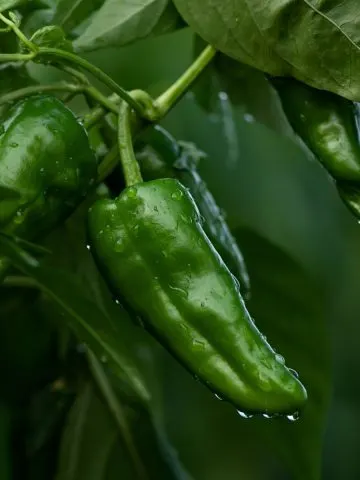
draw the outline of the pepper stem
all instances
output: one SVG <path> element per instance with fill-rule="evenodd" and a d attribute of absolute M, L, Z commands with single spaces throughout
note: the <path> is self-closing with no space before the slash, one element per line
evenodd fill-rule
<path fill-rule="evenodd" d="M 164 92 L 155 100 L 153 108 L 154 108 L 157 114 L 157 120 L 162 118 L 170 111 L 189 89 L 214 58 L 217 52 L 215 48 L 210 45 L 208 45 L 196 59 L 192 64 L 169 89 Z"/>
<path fill-rule="evenodd" d="M 129 186 L 143 182 L 139 165 L 136 159 L 133 147 L 131 120 L 131 116 L 132 112 L 129 105 L 124 100 L 120 107 L 119 113 L 118 134 L 118 143 L 120 156 L 125 178 L 126 185 Z"/>

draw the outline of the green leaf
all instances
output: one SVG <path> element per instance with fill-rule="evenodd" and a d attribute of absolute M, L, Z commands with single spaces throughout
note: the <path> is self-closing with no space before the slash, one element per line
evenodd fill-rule
<path fill-rule="evenodd" d="M 173 453 L 162 430 L 153 423 L 152 417 L 147 410 L 126 403 L 119 396 L 116 401 L 123 414 L 134 443 L 133 447 L 144 467 L 143 473 L 137 473 L 124 441 L 124 433 L 117 424 L 100 392 L 88 381 L 81 389 L 73 406 L 69 413 L 62 439 L 59 458 L 56 480 L 109 480 L 122 478 L 126 479 L 157 480 L 161 478 L 169 480 L 189 480 L 188 476 L 178 465 L 174 469 Z"/>
<path fill-rule="evenodd" d="M 117 427 L 110 414 L 99 397 L 91 383 L 86 383 L 79 393 L 77 398 L 69 414 L 63 435 L 60 450 L 56 480 L 105 480 L 108 458 L 111 452 L 112 447 L 116 441 L 118 434 Z"/>
<path fill-rule="evenodd" d="M 1 399 L 9 399 L 15 404 L 21 404 L 26 396 L 31 393 L 41 384 L 48 381 L 54 373 L 57 367 L 56 351 L 54 350 L 55 338 L 55 331 L 52 324 L 48 323 L 41 311 L 39 301 L 39 292 L 35 289 L 0 287 L 0 374 L 2 381 L 0 392 Z"/>
<path fill-rule="evenodd" d="M 81 51 L 89 51 L 112 46 L 121 46 L 145 37 L 151 34 L 159 24 L 169 23 L 169 20 L 163 21 L 162 17 L 168 4 L 168 0 L 132 0 L 124 2 L 120 2 L 117 0 L 105 0 L 104 4 L 92 18 L 90 23 L 86 29 L 82 34 L 74 43 L 75 49 Z"/>
<path fill-rule="evenodd" d="M 0 95 L 8 93 L 14 90 L 22 88 L 29 85 L 33 85 L 35 83 L 28 74 L 26 68 L 22 65 L 0 65 Z M 0 107 L 1 111 L 6 110 L 7 106 Z M 1 42 L 1 35 L 0 40 L 1 49 L 3 52 L 3 45 Z M 1 135 L 1 129 L 0 132 Z"/>
<path fill-rule="evenodd" d="M 269 83 L 264 73 L 249 66 L 234 60 L 224 54 L 218 53 L 214 60 L 202 74 L 195 84 L 193 90 L 197 103 L 208 113 L 215 114 L 218 118 L 223 116 L 223 124 L 226 117 L 233 116 L 232 111 L 235 107 L 240 107 L 244 117 L 248 123 L 257 122 L 263 124 L 280 133 L 293 136 L 276 93 Z M 194 45 L 194 57 L 198 56 L 207 44 L 199 36 L 195 34 Z M 231 136 L 236 137 L 236 132 Z"/>
<path fill-rule="evenodd" d="M 53 26 L 46 26 L 36 31 L 32 36 L 30 40 L 36 45 L 40 47 L 51 48 L 55 48 L 71 52 L 73 51 L 73 47 L 71 42 L 66 37 L 64 32 L 61 27 L 52 25 Z"/>
<path fill-rule="evenodd" d="M 305 0 L 298 2 L 291 0 L 270 0 L 266 2 L 262 0 L 174 0 L 175 4 L 184 18 L 201 37 L 222 52 L 237 60 L 275 76 L 292 76 L 317 88 L 328 90 L 355 101 L 360 101 L 360 85 L 358 80 L 360 69 L 360 32 L 357 18 L 358 4 L 352 0 L 345 0 L 341 2 L 330 2 L 323 0 L 315 2 Z"/>
<path fill-rule="evenodd" d="M 143 402 L 148 402 L 150 397 L 149 393 L 132 355 L 122 335 L 121 328 L 121 322 L 128 322 L 127 312 L 119 307 L 117 323 L 113 323 L 110 319 L 87 294 L 83 287 L 79 284 L 74 276 L 64 270 L 57 269 L 42 265 L 33 257 L 20 247 L 7 236 L 0 234 L 0 252 L 6 256 L 25 274 L 35 279 L 45 293 L 58 304 L 63 313 L 62 318 L 74 332 L 81 341 L 87 343 L 100 357 L 104 356 L 117 374 L 126 381 Z"/>
<path fill-rule="evenodd" d="M 103 4 L 105 0 L 58 0 L 52 21 L 55 24 L 60 26 L 65 32 L 70 32 L 77 26 L 85 20 Z"/>
<path fill-rule="evenodd" d="M 20 6 L 18 5 L 24 4 L 29 2 L 29 0 L 0 0 L 0 12 L 3 12 L 7 10 L 14 9 L 14 8 Z"/>
<path fill-rule="evenodd" d="M 329 334 L 325 321 L 325 312 L 326 298 L 304 270 L 284 252 L 253 232 L 238 229 L 235 233 L 239 241 L 249 269 L 252 286 L 252 297 L 248 306 L 259 328 L 268 338 L 272 346 L 285 357 L 287 364 L 297 371 L 308 392 L 308 401 L 298 421 L 293 424 L 280 420 L 259 424 L 259 431 L 268 436 L 270 447 L 287 462 L 296 479 L 316 480 L 320 478 L 322 454 L 322 445 L 326 416 L 329 403 L 331 383 L 331 372 Z"/>

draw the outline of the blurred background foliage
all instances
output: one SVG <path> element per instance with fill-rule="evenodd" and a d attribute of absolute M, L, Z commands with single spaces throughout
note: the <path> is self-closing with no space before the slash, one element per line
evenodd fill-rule
<path fill-rule="evenodd" d="M 67 338 L 54 338 L 55 313 L 37 292 L 1 288 L 1 317 L 15 321 L 0 324 L 0 351 L 2 379 L 0 390 L 0 478 L 76 480 L 149 479 L 172 479 L 217 480 L 360 479 L 360 466 L 357 455 L 360 415 L 360 387 L 357 374 L 360 363 L 359 335 L 360 227 L 343 205 L 325 171 L 295 139 L 284 118 L 276 96 L 263 75 L 248 68 L 232 70 L 232 64 L 220 58 L 162 123 L 176 138 L 196 143 L 208 156 L 200 163 L 200 170 L 222 209 L 243 251 L 251 275 L 252 293 L 249 307 L 260 329 L 299 374 L 309 390 L 309 403 L 299 420 L 243 418 L 229 405 L 219 400 L 192 377 L 144 333 L 140 335 L 138 352 L 156 403 L 148 411 L 121 388 L 121 405 L 147 477 L 129 459 L 129 443 L 121 436 L 97 388 L 88 382 L 84 358 L 78 346 L 72 351 Z M 126 88 L 143 88 L 156 95 L 175 80 L 190 63 L 197 48 L 194 36 L 187 28 L 178 32 L 145 40 L 123 48 L 105 49 L 85 56 Z M 50 237 L 49 244 L 55 246 L 55 262 L 83 276 L 83 284 L 89 288 L 95 277 L 87 263 L 84 239 L 74 234 L 71 246 L 61 241 L 64 228 L 71 231 L 79 219 L 74 218 Z M 60 78 L 57 71 L 36 65 L 30 70 L 33 77 L 45 83 Z M 81 110 L 82 103 L 74 101 L 73 108 Z M 67 379 L 65 387 L 60 380 L 65 374 Z"/>

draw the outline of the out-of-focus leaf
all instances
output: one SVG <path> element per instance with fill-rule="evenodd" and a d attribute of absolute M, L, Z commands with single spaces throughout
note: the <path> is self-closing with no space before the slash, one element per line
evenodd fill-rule
<path fill-rule="evenodd" d="M 5 10 L 13 9 L 21 5 L 29 2 L 29 0 L 0 0 L 0 12 L 7 11 Z"/>
<path fill-rule="evenodd" d="M 77 26 L 89 17 L 94 12 L 101 7 L 105 0 L 60 0 L 57 2 L 52 22 L 56 25 L 61 26 L 65 32 L 70 32 Z"/>
<path fill-rule="evenodd" d="M 111 414 L 104 399 L 98 390 L 90 383 L 86 383 L 81 390 L 69 414 L 62 440 L 58 465 L 56 480 L 109 480 L 121 478 L 148 480 L 157 480 L 161 478 L 168 480 L 190 480 L 185 474 L 173 471 L 172 458 L 163 438 L 159 443 L 159 437 L 147 410 L 137 406 L 131 406 L 120 399 L 120 406 L 134 443 L 133 447 L 143 465 L 143 473 L 137 472 L 123 438 L 123 433 Z"/>
<path fill-rule="evenodd" d="M 60 451 L 56 480 L 99 480 L 106 479 L 106 470 L 108 458 L 112 446 L 115 442 L 118 434 L 116 425 L 109 412 L 104 406 L 101 400 L 95 392 L 94 388 L 91 383 L 87 383 L 79 393 L 77 398 L 69 414 L 64 431 Z"/>
<path fill-rule="evenodd" d="M 244 118 L 249 122 L 259 122 L 282 134 L 292 134 L 276 93 L 267 80 L 265 74 L 247 65 L 236 61 L 225 55 L 218 53 L 214 60 L 202 74 L 193 89 L 197 103 L 209 113 L 218 114 L 221 106 L 221 94 L 226 93 L 229 99 L 229 105 L 242 107 Z M 194 42 L 194 56 L 198 55 L 207 44 L 196 34 Z M 236 133 L 231 136 L 236 138 Z"/>
<path fill-rule="evenodd" d="M 200 36 L 224 53 L 246 64 L 276 76 L 292 76 L 317 88 L 331 91 L 355 101 L 360 101 L 360 89 L 358 79 L 360 67 L 360 38 L 357 12 L 358 4 L 352 0 L 345 0 L 341 2 L 311 1 L 294 2 L 293 0 L 272 0 L 265 2 L 261 0 L 174 0 L 175 4 L 185 19 Z"/>
<path fill-rule="evenodd" d="M 308 401 L 298 421 L 292 424 L 282 420 L 269 421 L 254 427 L 254 435 L 259 431 L 269 436 L 269 447 L 286 460 L 294 478 L 299 479 L 320 480 L 324 428 L 329 401 L 331 384 L 331 372 L 329 334 L 326 323 L 326 301 L 322 292 L 301 267 L 281 250 L 253 232 L 238 229 L 235 233 L 243 250 L 249 269 L 252 286 L 252 297 L 248 306 L 259 328 L 268 338 L 271 345 L 286 358 L 287 364 L 297 371 L 308 392 Z"/>
<path fill-rule="evenodd" d="M 8 257 L 23 272 L 36 280 L 46 294 L 60 306 L 64 313 L 63 318 L 78 337 L 80 341 L 87 343 L 100 357 L 105 356 L 109 363 L 115 370 L 131 387 L 144 402 L 149 401 L 149 393 L 136 364 L 121 334 L 121 319 L 122 315 L 127 321 L 127 313 L 119 307 L 118 324 L 112 323 L 110 319 L 87 294 L 84 289 L 71 274 L 63 270 L 42 266 L 36 259 L 20 248 L 8 237 L 0 234 L 0 251 Z"/>
<path fill-rule="evenodd" d="M 93 16 L 90 23 L 85 30 L 74 43 L 75 48 L 80 51 L 89 51 L 112 46 L 121 46 L 156 33 L 165 33 L 171 29 L 175 29 L 179 23 L 179 15 L 168 0 L 149 0 L 122 2 L 120 3 L 116 0 L 105 0 L 104 4 Z"/>
<path fill-rule="evenodd" d="M 0 374 L 1 378 L 0 397 L 8 399 L 17 404 L 22 404 L 28 395 L 52 377 L 57 368 L 56 355 L 54 349 L 55 339 L 53 326 L 45 320 L 39 307 L 39 292 L 35 289 L 0 287 Z"/>
<path fill-rule="evenodd" d="M 0 64 L 0 96 L 4 95 L 12 91 L 31 85 L 35 83 L 33 79 L 29 75 L 25 66 L 23 65 L 18 65 Z M 4 116 L 9 109 L 11 105 L 9 104 L 5 104 L 0 107 L 0 117 Z M 1 42 L 2 38 L 0 34 L 0 50 L 3 51 L 3 45 Z M 0 133 L 1 135 L 1 128 Z"/>
<path fill-rule="evenodd" d="M 26 451 L 28 458 L 42 450 L 46 445 L 63 425 L 64 418 L 66 413 L 70 407 L 74 396 L 72 392 L 67 389 L 65 378 L 59 377 L 57 379 L 32 395 L 27 412 L 27 420 Z"/>
<path fill-rule="evenodd" d="M 33 84 L 34 82 L 28 74 L 26 70 L 23 66 L 13 65 L 9 65 L 5 67 L 0 65 L 0 73 L 1 71 L 0 80 L 0 96 L 11 91 Z M 1 35 L 0 37 L 0 46 L 1 44 Z"/>

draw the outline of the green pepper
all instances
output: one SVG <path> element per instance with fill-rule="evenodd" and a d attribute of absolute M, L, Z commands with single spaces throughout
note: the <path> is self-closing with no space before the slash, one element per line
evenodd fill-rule
<path fill-rule="evenodd" d="M 198 161 L 205 156 L 203 152 L 199 151 L 193 144 L 184 142 L 179 143 L 165 130 L 159 126 L 155 126 L 142 135 L 141 140 L 146 144 L 137 155 L 143 176 L 147 180 L 167 177 L 176 178 L 189 189 L 199 209 L 201 215 L 204 219 L 203 229 L 232 273 L 239 280 L 242 294 L 246 297 L 250 290 L 250 281 L 245 262 L 242 254 L 213 195 L 199 174 L 197 168 Z"/>
<path fill-rule="evenodd" d="M 86 131 L 73 114 L 62 102 L 52 96 L 32 96 L 18 103 L 3 122 L 0 135 L 0 231 L 30 240 L 40 238 L 48 233 L 56 226 L 67 218 L 84 198 L 95 181 L 97 173 L 97 164 L 95 156 L 90 147 Z M 7 261 L 0 258 L 0 272 L 6 269 Z"/>
<path fill-rule="evenodd" d="M 189 191 L 177 179 L 167 178 L 143 183 L 131 145 L 130 111 L 124 104 L 121 110 L 119 126 L 119 143 L 127 187 L 116 200 L 106 199 L 97 201 L 89 210 L 88 223 L 88 235 L 90 248 L 98 267 L 114 296 L 134 315 L 140 317 L 149 331 L 191 372 L 219 395 L 231 402 L 239 409 L 258 413 L 292 413 L 302 407 L 307 397 L 305 388 L 292 372 L 285 366 L 283 357 L 276 354 L 255 326 L 247 310 L 239 290 L 238 284 L 205 233 L 199 211 Z"/>
<path fill-rule="evenodd" d="M 341 197 L 350 210 L 360 219 L 360 167 L 359 118 L 359 109 L 355 103 L 332 93 L 315 89 L 295 80 L 283 79 L 271 79 L 279 95 L 283 108 L 288 120 L 294 131 L 302 140 L 330 174 L 334 178 Z"/>

